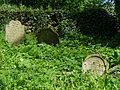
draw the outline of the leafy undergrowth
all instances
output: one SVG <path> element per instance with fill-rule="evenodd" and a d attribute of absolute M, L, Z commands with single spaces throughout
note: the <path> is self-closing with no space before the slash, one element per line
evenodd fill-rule
<path fill-rule="evenodd" d="M 103 76 L 99 77 L 94 77 L 90 75 L 84 74 L 82 74 L 81 70 L 82 66 L 82 62 L 86 56 L 92 53 L 97 53 L 102 55 L 106 59 L 107 59 L 110 64 L 115 62 L 119 62 L 120 58 L 120 48 L 118 47 L 114 49 L 107 47 L 103 47 L 99 44 L 93 45 L 90 42 L 88 45 L 82 44 L 84 43 L 77 40 L 66 40 L 60 39 L 60 44 L 56 46 L 56 47 L 44 44 L 36 44 L 36 40 L 29 40 L 33 38 L 26 38 L 27 40 L 23 43 L 22 43 L 18 46 L 13 46 L 4 41 L 4 36 L 3 32 L 0 32 L 0 90 L 119 90 L 120 88 L 120 81 L 119 77 L 115 77 L 115 78 L 110 75 Z M 81 36 L 80 40 L 84 40 L 85 43 L 86 41 L 87 37 Z"/>

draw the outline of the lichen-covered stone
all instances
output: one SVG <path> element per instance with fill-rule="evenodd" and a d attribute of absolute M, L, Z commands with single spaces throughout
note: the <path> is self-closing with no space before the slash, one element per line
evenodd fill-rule
<path fill-rule="evenodd" d="M 82 69 L 84 73 L 89 71 L 91 73 L 94 75 L 103 75 L 107 70 L 108 72 L 109 66 L 109 65 L 107 61 L 102 58 L 102 57 L 97 54 L 92 54 L 87 57 L 86 58 L 82 65 Z"/>
<path fill-rule="evenodd" d="M 16 20 L 17 21 L 11 20 L 8 25 L 7 24 L 5 29 L 6 33 L 6 36 L 5 37 L 6 41 L 10 43 L 11 44 L 15 44 L 15 45 L 20 43 L 20 42 L 23 38 L 25 33 L 24 26 L 25 25 L 22 25 L 20 21 Z"/>
<path fill-rule="evenodd" d="M 38 43 L 42 43 L 42 42 L 47 44 L 54 45 L 58 44 L 59 42 L 59 38 L 57 33 L 50 28 L 45 28 L 41 30 L 37 33 L 37 37 Z"/>

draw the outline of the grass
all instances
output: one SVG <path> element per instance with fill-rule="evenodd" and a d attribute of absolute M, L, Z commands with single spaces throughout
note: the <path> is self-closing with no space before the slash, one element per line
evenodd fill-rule
<path fill-rule="evenodd" d="M 82 66 L 82 62 L 86 56 L 92 53 L 97 53 L 102 55 L 106 59 L 107 59 L 110 64 L 115 62 L 116 61 L 120 60 L 120 47 L 114 48 L 107 47 L 103 47 L 99 44 L 94 44 L 94 45 L 89 42 L 89 44 L 84 44 L 87 37 L 80 35 L 80 38 L 81 42 L 78 40 L 70 40 L 60 39 L 60 44 L 56 46 L 56 47 L 45 44 L 36 44 L 36 40 L 27 35 L 26 41 L 22 43 L 18 46 L 13 46 L 4 41 L 4 34 L 1 30 L 0 35 L 0 90 L 119 90 L 120 88 L 120 81 L 119 77 L 114 78 L 111 74 L 95 77 L 94 76 L 87 74 L 82 74 L 81 70 Z M 83 40 L 84 42 L 81 41 Z"/>

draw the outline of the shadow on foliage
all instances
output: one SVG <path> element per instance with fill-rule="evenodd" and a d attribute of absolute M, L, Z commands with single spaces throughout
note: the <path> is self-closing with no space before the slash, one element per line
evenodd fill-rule
<path fill-rule="evenodd" d="M 79 13 L 75 13 L 70 15 L 70 19 L 71 18 L 74 20 L 76 20 L 76 27 L 78 28 L 78 32 L 83 33 L 81 34 L 86 35 L 93 38 L 94 39 L 90 42 L 93 44 L 101 44 L 103 46 L 107 46 L 113 48 L 117 47 L 118 45 L 119 47 L 120 37 L 119 38 L 120 34 L 118 32 L 118 28 L 117 21 L 116 17 L 109 14 L 105 9 L 99 8 L 90 8 L 88 9 L 87 9 Z"/>

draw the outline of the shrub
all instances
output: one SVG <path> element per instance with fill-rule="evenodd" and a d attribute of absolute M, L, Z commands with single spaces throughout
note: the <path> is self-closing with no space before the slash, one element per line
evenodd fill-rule
<path fill-rule="evenodd" d="M 73 0 L 9 0 L 8 3 L 13 4 L 20 6 L 20 5 L 24 5 L 28 7 L 38 8 L 42 7 L 44 11 L 45 10 L 52 8 L 50 9 L 55 10 L 61 9 L 67 11 L 78 11 L 82 9 L 83 7 L 83 3 L 82 2 L 84 1 L 77 0 L 71 1 Z"/>
<path fill-rule="evenodd" d="M 18 20 L 24 25 L 28 27 L 29 30 L 30 28 L 33 32 L 37 32 L 38 29 L 35 28 L 44 28 L 48 26 L 48 24 L 51 24 L 53 26 L 57 26 L 59 22 L 62 17 L 62 14 L 61 16 L 62 12 L 60 11 L 56 11 L 48 12 L 46 11 L 42 12 L 38 10 L 36 11 L 37 10 L 29 11 L 19 11 L 21 10 L 15 11 L 9 11 L 5 10 L 7 11 L 0 11 L 0 23 L 1 21 L 0 25 L 4 25 L 6 24 L 11 20 Z"/>
<path fill-rule="evenodd" d="M 79 15 L 77 19 L 77 25 L 80 29 L 80 33 L 81 32 L 85 34 L 95 35 L 100 36 L 114 36 L 117 32 L 117 19 L 113 16 L 108 14 L 108 13 L 105 9 L 99 8 L 90 8 L 83 11 L 84 12 L 79 13 Z"/>
<path fill-rule="evenodd" d="M 72 36 L 72 39 L 74 35 L 75 36 L 77 32 L 76 33 L 77 30 L 74 20 L 70 19 L 63 19 L 65 20 L 61 20 L 59 23 L 58 28 L 58 33 L 60 37 L 64 37 L 62 36 L 67 37 L 71 36 L 70 37 Z"/>

